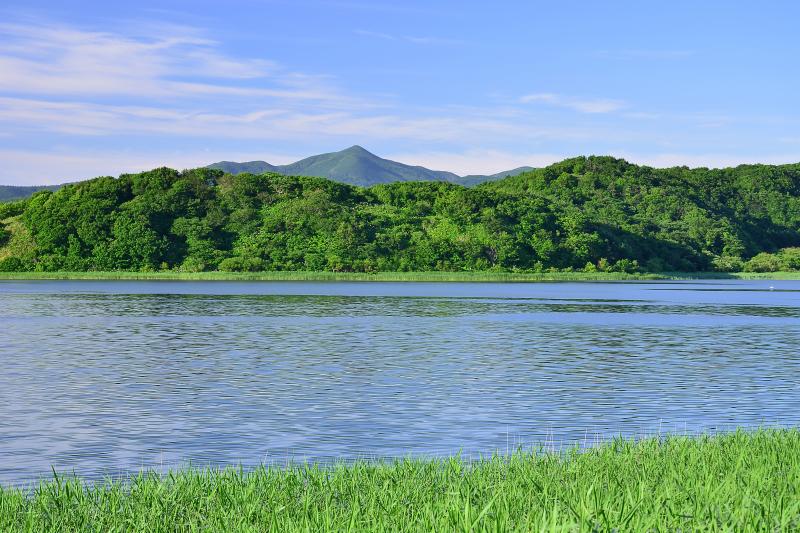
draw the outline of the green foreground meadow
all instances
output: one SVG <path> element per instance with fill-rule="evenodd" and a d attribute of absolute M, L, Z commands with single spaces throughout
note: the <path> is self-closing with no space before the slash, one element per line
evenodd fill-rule
<path fill-rule="evenodd" d="M 192 273 L 171 271 L 143 272 L 111 271 L 106 272 L 91 271 L 87 272 L 0 272 L 0 280 L 156 280 L 211 281 L 367 281 L 390 282 L 538 282 L 561 281 L 625 281 L 721 279 L 753 279 L 800 280 L 800 272 L 772 272 L 764 273 L 742 272 L 737 273 L 705 272 L 626 273 L 616 272 L 494 272 L 490 271 L 476 272 L 388 272 L 366 273 L 313 271 L 233 272 L 196 272 Z"/>
<path fill-rule="evenodd" d="M 800 529 L 800 430 L 764 429 L 752 432 L 741 431 L 716 436 L 652 438 L 636 441 L 618 439 L 586 450 L 523 452 L 469 462 L 462 459 L 409 459 L 393 462 L 362 462 L 325 467 L 317 466 L 260 467 L 254 470 L 185 470 L 164 475 L 143 473 L 123 481 L 110 481 L 92 486 L 73 479 L 57 477 L 29 491 L 0 488 L 0 531 L 537 531 L 653 531 L 668 530 L 783 531 Z"/>

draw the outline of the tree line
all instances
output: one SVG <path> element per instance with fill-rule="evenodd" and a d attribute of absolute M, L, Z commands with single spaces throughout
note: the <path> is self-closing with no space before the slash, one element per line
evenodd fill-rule
<path fill-rule="evenodd" d="M 576 157 L 520 175 L 470 188 L 443 182 L 403 182 L 360 188 L 320 178 L 263 173 L 231 175 L 209 168 L 180 171 L 165 168 L 113 178 L 103 177 L 68 185 L 56 191 L 42 191 L 25 200 L 0 204 L 0 271 L 175 270 L 191 272 L 211 270 L 234 271 L 297 270 L 326 271 L 459 271 L 463 270 L 558 271 L 767 271 L 800 269 L 800 165 L 749 165 L 726 169 L 652 168 L 609 157 Z"/>

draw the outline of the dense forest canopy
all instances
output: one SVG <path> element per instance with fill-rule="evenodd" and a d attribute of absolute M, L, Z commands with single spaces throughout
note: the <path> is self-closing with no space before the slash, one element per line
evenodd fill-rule
<path fill-rule="evenodd" d="M 360 188 L 319 178 L 273 174 L 226 174 L 210 167 L 180 172 L 165 168 L 115 178 L 103 177 L 37 193 L 27 200 L 0 204 L 0 271 L 162 270 L 194 271 L 325 270 L 338 271 L 525 270 L 767 271 L 800 269 L 800 165 L 750 165 L 727 169 L 649 168 L 609 157 L 580 157 L 473 188 L 442 182 L 403 182 Z"/>

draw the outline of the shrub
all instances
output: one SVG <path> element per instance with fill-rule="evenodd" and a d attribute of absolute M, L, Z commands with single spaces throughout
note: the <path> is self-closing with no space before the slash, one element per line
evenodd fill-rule
<path fill-rule="evenodd" d="M 184 272 L 202 272 L 208 269 L 206 263 L 202 259 L 192 256 L 188 256 L 183 262 L 179 268 L 179 271 Z"/>
<path fill-rule="evenodd" d="M 219 271 L 232 272 L 254 272 L 263 271 L 266 265 L 263 259 L 251 257 L 232 257 L 221 261 L 218 268 Z"/>
<path fill-rule="evenodd" d="M 663 272 L 669 269 L 661 258 L 655 257 L 647 260 L 644 266 L 645 271 L 650 272 Z"/>
<path fill-rule="evenodd" d="M 714 258 L 712 261 L 713 266 L 716 271 L 723 272 L 741 272 L 744 267 L 744 262 L 740 257 L 723 255 Z"/>
<path fill-rule="evenodd" d="M 778 254 L 784 269 L 793 271 L 800 270 L 800 247 L 783 248 Z"/>
<path fill-rule="evenodd" d="M 30 265 L 20 259 L 16 257 L 8 257 L 0 260 L 0 272 L 16 272 L 27 271 L 31 270 Z"/>
<path fill-rule="evenodd" d="M 6 202 L 0 203 L 0 221 L 8 218 L 17 216 L 22 214 L 28 203 L 27 199 L 22 201 L 10 202 Z"/>
<path fill-rule="evenodd" d="M 613 272 L 632 273 L 639 271 L 639 265 L 637 260 L 632 260 L 625 258 L 617 261 L 614 264 L 609 270 Z"/>
<path fill-rule="evenodd" d="M 780 258 L 776 255 L 765 252 L 761 252 L 747 261 L 744 265 L 744 271 L 749 272 L 775 272 L 780 271 L 782 266 Z"/>

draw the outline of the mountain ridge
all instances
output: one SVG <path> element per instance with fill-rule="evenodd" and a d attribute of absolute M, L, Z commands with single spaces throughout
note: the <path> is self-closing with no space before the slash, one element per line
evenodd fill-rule
<path fill-rule="evenodd" d="M 39 191 L 46 190 L 55 191 L 64 185 L 61 184 L 59 185 L 24 186 L 10 185 L 0 185 L 0 202 L 20 200 L 26 198 Z"/>
<path fill-rule="evenodd" d="M 383 158 L 376 155 L 359 145 L 354 145 L 344 150 L 314 155 L 286 165 L 273 165 L 264 161 L 235 162 L 225 161 L 209 164 L 206 168 L 215 168 L 231 174 L 273 172 L 285 175 L 305 175 L 322 177 L 351 185 L 368 186 L 386 183 L 413 181 L 441 181 L 471 186 L 488 181 L 493 181 L 534 169 L 526 166 L 489 175 L 476 174 L 461 176 L 452 172 L 430 169 L 417 165 L 411 165 Z"/>
<path fill-rule="evenodd" d="M 439 170 L 432 170 L 420 165 L 411 165 L 379 157 L 359 145 L 354 145 L 341 151 L 313 155 L 286 165 L 274 165 L 262 160 L 257 160 L 244 162 L 222 161 L 206 165 L 206 168 L 218 169 L 230 174 L 249 173 L 253 174 L 274 173 L 285 175 L 301 175 L 322 177 L 346 184 L 367 187 L 379 184 L 414 181 L 436 181 L 453 183 L 469 187 L 534 170 L 534 167 L 524 166 L 509 170 L 487 175 L 473 174 L 462 176 L 452 172 Z M 41 190 L 56 190 L 66 184 L 25 186 L 9 185 L 0 185 L 0 202 L 13 201 L 26 198 Z"/>

